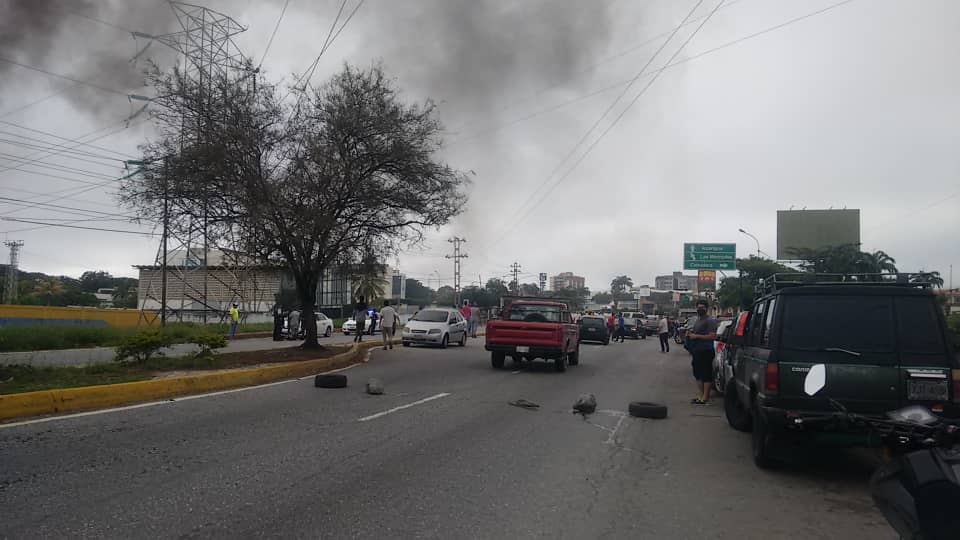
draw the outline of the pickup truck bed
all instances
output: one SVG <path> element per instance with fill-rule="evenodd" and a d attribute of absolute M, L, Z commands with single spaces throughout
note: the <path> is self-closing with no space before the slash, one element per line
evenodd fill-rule
<path fill-rule="evenodd" d="M 486 326 L 485 349 L 491 352 L 491 364 L 496 369 L 503 368 L 506 356 L 511 356 L 516 363 L 525 360 L 544 359 L 553 361 L 557 371 L 564 371 L 567 365 L 577 365 L 579 361 L 579 327 L 573 324 L 565 304 L 545 301 L 518 301 L 510 304 L 503 311 L 502 318 L 488 321 Z"/>

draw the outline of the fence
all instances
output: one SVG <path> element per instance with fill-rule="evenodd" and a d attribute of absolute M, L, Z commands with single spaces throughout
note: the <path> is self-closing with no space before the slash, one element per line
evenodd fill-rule
<path fill-rule="evenodd" d="M 0 326 L 15 325 L 83 325 L 125 327 L 132 327 L 151 322 L 157 317 L 155 313 L 142 313 L 136 309 L 77 307 L 36 306 L 31 305 L 0 305 Z"/>

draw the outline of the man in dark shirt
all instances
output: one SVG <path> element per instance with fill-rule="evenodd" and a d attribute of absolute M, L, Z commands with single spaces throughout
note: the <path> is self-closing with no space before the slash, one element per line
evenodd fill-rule
<path fill-rule="evenodd" d="M 709 403 L 713 378 L 712 369 L 713 360 L 715 352 L 714 347 L 714 342 L 717 338 L 717 330 L 718 324 L 716 319 L 707 315 L 708 304 L 706 300 L 698 300 L 696 305 L 698 317 L 687 337 L 690 341 L 690 349 L 692 356 L 692 367 L 697 386 L 698 396 L 691 400 L 691 403 L 700 405 Z"/>

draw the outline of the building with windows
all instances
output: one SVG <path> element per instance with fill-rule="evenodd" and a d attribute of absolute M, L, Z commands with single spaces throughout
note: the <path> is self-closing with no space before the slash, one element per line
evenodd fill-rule
<path fill-rule="evenodd" d="M 550 288 L 552 291 L 556 291 L 567 288 L 572 288 L 576 289 L 585 288 L 585 277 L 575 275 L 571 272 L 564 272 L 550 277 Z"/>
<path fill-rule="evenodd" d="M 669 275 L 656 276 L 654 289 L 659 290 L 692 291 L 697 291 L 697 275 L 684 275 L 681 271 L 676 271 Z"/>

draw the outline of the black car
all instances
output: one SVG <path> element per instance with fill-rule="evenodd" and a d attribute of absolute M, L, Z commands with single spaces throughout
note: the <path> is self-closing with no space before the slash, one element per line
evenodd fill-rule
<path fill-rule="evenodd" d="M 579 319 L 580 331 L 580 342 L 598 342 L 608 346 L 611 337 L 608 330 L 605 319 L 601 317 L 586 316 Z"/>
<path fill-rule="evenodd" d="M 763 467 L 778 463 L 785 448 L 809 442 L 832 443 L 847 446 L 872 446 L 876 439 L 856 425 L 835 420 L 837 409 L 883 418 L 886 413 L 910 405 L 922 405 L 943 416 L 957 417 L 960 400 L 960 360 L 957 356 L 956 336 L 950 334 L 929 283 L 918 282 L 916 275 L 901 274 L 877 276 L 849 275 L 779 274 L 761 283 L 759 298 L 750 310 L 743 336 L 727 336 L 737 349 L 732 362 L 733 375 L 724 392 L 726 417 L 732 428 L 753 433 L 753 455 L 756 465 Z M 829 385 L 813 397 L 804 392 L 805 377 L 813 365 L 824 365 Z"/>

